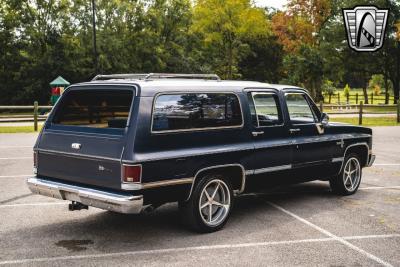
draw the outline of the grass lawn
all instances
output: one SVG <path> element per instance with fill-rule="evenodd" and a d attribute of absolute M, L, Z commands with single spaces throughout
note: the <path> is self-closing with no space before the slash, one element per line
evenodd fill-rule
<path fill-rule="evenodd" d="M 27 133 L 34 132 L 34 127 L 32 126 L 0 126 L 0 134 L 3 133 Z M 38 131 L 39 132 L 41 128 L 41 126 L 40 125 Z"/>
<path fill-rule="evenodd" d="M 362 126 L 400 126 L 400 123 L 397 123 L 397 118 L 395 117 L 364 117 Z M 347 118 L 331 117 L 330 120 L 332 122 L 340 122 L 354 124 L 354 125 L 358 125 L 358 117 Z"/>

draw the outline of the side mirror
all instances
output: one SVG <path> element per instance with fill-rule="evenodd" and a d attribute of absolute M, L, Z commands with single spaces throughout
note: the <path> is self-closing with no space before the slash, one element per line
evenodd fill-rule
<path fill-rule="evenodd" d="M 329 122 L 329 117 L 326 113 L 322 113 L 321 116 L 321 122 L 323 125 L 327 125 Z"/>

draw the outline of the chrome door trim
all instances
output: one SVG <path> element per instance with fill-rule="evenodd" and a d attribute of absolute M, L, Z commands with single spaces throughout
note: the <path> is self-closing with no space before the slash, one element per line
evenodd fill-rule
<path fill-rule="evenodd" d="M 195 182 L 200 173 L 207 170 L 220 168 L 227 167 L 240 167 L 242 171 L 242 181 L 241 186 L 237 193 L 239 194 L 243 192 L 245 188 L 245 184 L 246 176 L 245 170 L 243 166 L 243 165 L 236 163 L 232 164 L 229 164 L 217 165 L 203 168 L 197 171 L 193 179 L 192 185 L 188 196 L 185 200 L 186 201 L 188 201 L 190 198 L 194 188 Z"/>
<path fill-rule="evenodd" d="M 263 173 L 273 172 L 278 171 L 292 169 L 293 167 L 293 165 L 292 164 L 288 164 L 286 165 L 281 165 L 264 168 L 257 169 L 251 170 L 246 170 L 246 175 L 255 175 Z"/>
<path fill-rule="evenodd" d="M 338 157 L 336 158 L 332 158 L 332 163 L 339 162 L 343 162 L 344 161 L 344 157 Z"/>

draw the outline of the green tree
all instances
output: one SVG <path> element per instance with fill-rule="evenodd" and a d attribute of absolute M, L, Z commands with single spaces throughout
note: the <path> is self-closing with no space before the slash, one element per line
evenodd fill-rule
<path fill-rule="evenodd" d="M 284 62 L 284 66 L 286 70 L 286 77 L 284 80 L 285 83 L 293 84 L 302 86 L 309 90 L 312 97 L 318 101 L 323 99 L 321 90 L 320 89 L 322 84 L 323 76 L 323 60 L 318 49 L 312 47 L 307 45 L 302 45 L 299 50 L 298 54 L 290 54 L 285 56 Z"/>
<path fill-rule="evenodd" d="M 246 40 L 259 38 L 263 38 L 271 34 L 270 25 L 264 10 L 253 7 L 249 0 L 199 0 L 194 7 L 193 22 L 191 29 L 191 33 L 200 35 L 207 55 L 207 60 L 211 61 L 212 68 L 223 77 L 230 79 L 240 76 L 238 72 L 238 61 L 251 51 L 249 45 Z"/>

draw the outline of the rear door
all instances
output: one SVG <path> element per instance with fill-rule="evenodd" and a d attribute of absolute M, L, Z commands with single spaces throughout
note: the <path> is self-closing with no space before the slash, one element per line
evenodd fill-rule
<path fill-rule="evenodd" d="M 135 91 L 133 87 L 117 87 L 103 86 L 89 87 L 73 87 L 65 92 L 46 123 L 37 148 L 38 154 L 38 165 L 37 176 L 108 188 L 121 189 L 121 156 L 124 148 Z"/>
<path fill-rule="evenodd" d="M 252 136 L 255 148 L 253 159 L 253 174 L 257 175 L 261 174 L 270 177 L 268 173 L 288 170 L 291 168 L 292 156 L 292 149 L 291 142 L 287 127 L 284 123 L 284 113 L 283 113 L 281 100 L 279 97 L 279 92 L 273 89 L 256 89 L 254 90 L 248 90 L 247 93 L 252 119 Z"/>

